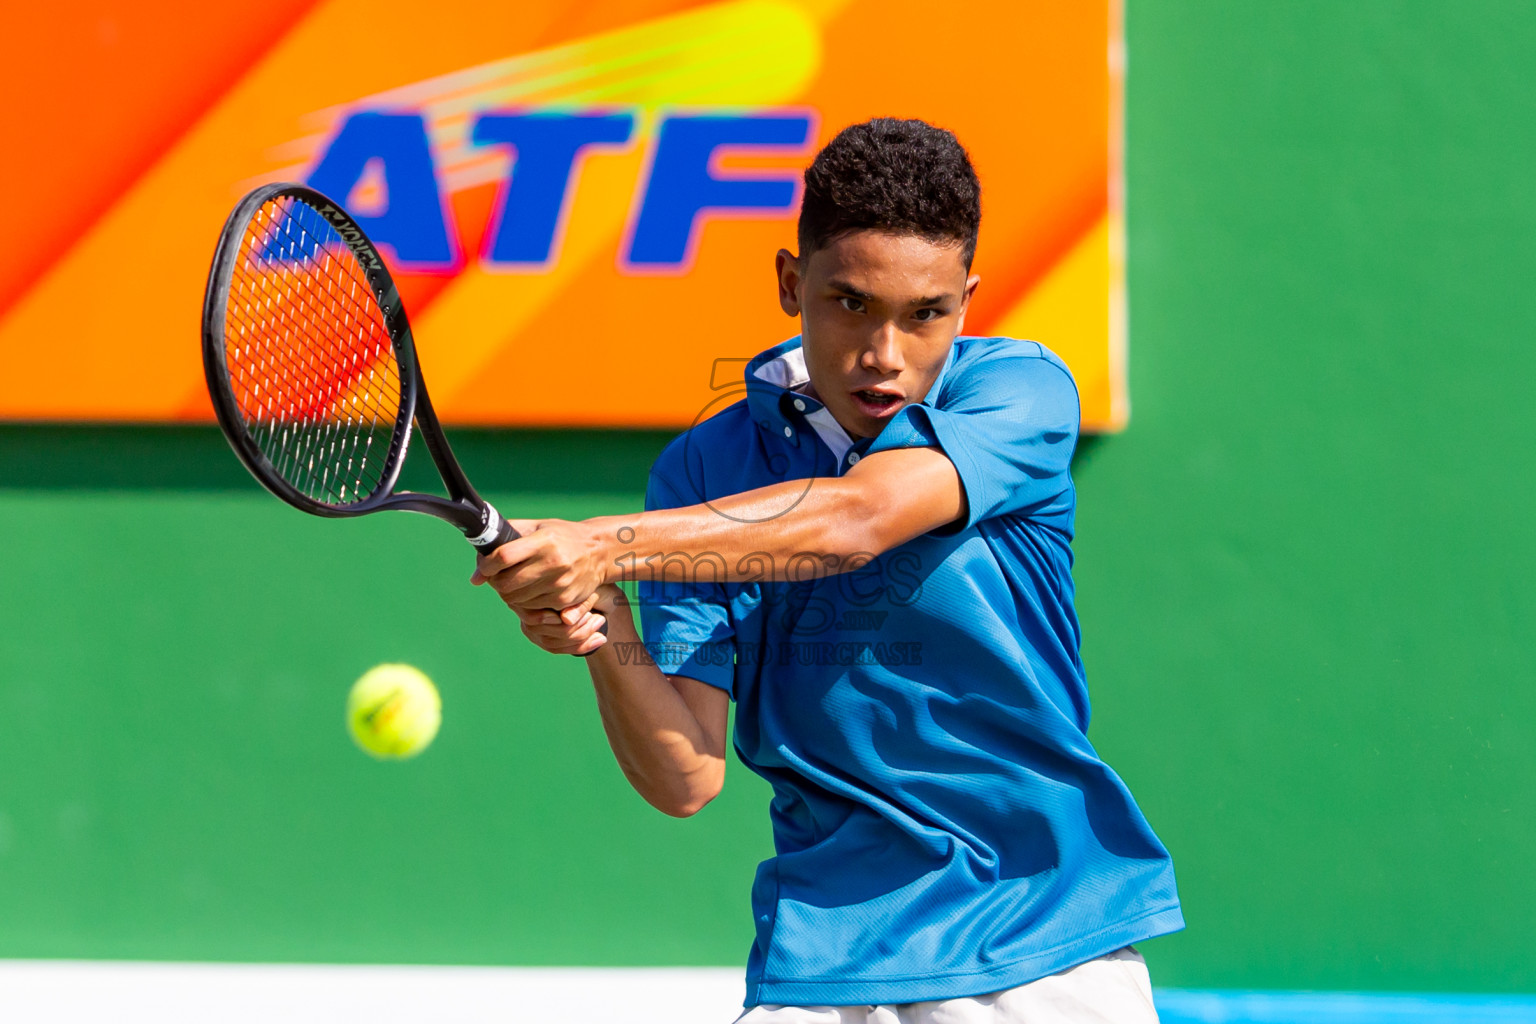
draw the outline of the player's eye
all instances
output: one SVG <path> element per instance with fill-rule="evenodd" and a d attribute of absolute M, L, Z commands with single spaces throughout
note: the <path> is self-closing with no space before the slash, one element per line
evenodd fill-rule
<path fill-rule="evenodd" d="M 930 322 L 940 318 L 944 315 L 944 311 L 940 309 L 930 307 L 917 310 L 913 315 L 920 322 Z"/>
<path fill-rule="evenodd" d="M 841 296 L 838 300 L 844 308 L 851 312 L 858 313 L 864 311 L 864 305 L 860 300 L 849 296 Z"/>

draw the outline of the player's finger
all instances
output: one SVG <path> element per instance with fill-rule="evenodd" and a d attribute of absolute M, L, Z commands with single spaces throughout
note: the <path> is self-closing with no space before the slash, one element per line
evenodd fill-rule
<path fill-rule="evenodd" d="M 604 629 L 606 621 L 601 615 L 592 615 L 589 621 L 584 622 L 582 628 L 573 633 L 570 645 L 565 649 L 564 653 L 579 655 L 589 654 L 605 643 L 607 639 Z"/>
<path fill-rule="evenodd" d="M 608 638 L 605 633 L 599 632 L 594 634 L 575 651 L 573 653 L 580 656 L 584 656 L 595 652 L 608 642 Z"/>
<path fill-rule="evenodd" d="M 570 627 L 570 635 L 573 640 L 584 640 L 594 634 L 602 631 L 606 623 L 605 617 L 597 613 L 589 613 L 574 626 Z"/>
<path fill-rule="evenodd" d="M 549 618 L 532 609 L 524 609 L 524 615 L 519 616 L 525 628 L 534 630 L 543 638 L 552 641 L 578 641 L 584 639 L 593 632 L 602 628 L 606 620 L 600 613 L 592 612 L 583 613 L 582 617 L 574 622 L 566 623 L 558 614 L 546 611 Z"/>
<path fill-rule="evenodd" d="M 577 623 L 569 626 L 562 624 L 552 626 L 542 625 L 534 627 L 543 636 L 554 642 L 575 645 L 583 641 L 593 633 L 602 629 L 605 622 L 603 617 L 594 613 L 585 617 Z"/>
<path fill-rule="evenodd" d="M 574 625 L 587 615 L 596 603 L 599 597 L 595 592 L 584 601 L 567 606 L 559 612 L 559 619 L 568 625 Z"/>
<path fill-rule="evenodd" d="M 568 653 L 582 641 L 572 638 L 564 627 L 554 627 L 524 624 L 521 627 L 525 636 L 538 647 L 550 653 Z"/>
<path fill-rule="evenodd" d="M 534 626 L 550 626 L 561 625 L 562 621 L 559 613 L 551 609 L 542 607 L 530 607 L 508 603 L 509 608 L 523 624 Z"/>
<path fill-rule="evenodd" d="M 562 609 L 579 603 L 588 595 L 574 594 L 566 600 L 558 600 L 563 582 L 562 575 L 552 578 L 526 573 L 524 566 L 517 569 L 502 572 L 490 579 L 490 584 L 507 602 L 529 607 L 540 607 Z"/>
<path fill-rule="evenodd" d="M 543 547 L 546 541 L 531 534 L 525 534 L 491 551 L 478 556 L 476 566 L 476 574 L 484 580 L 490 579 L 527 559 Z"/>
<path fill-rule="evenodd" d="M 558 574 L 559 569 L 539 563 L 536 555 L 533 561 L 525 561 L 514 567 L 492 572 L 482 568 L 476 570 L 490 585 L 507 599 L 531 606 L 541 603 L 545 606 L 552 606 L 549 601 L 537 602 L 532 598 L 551 592 L 554 588 L 548 577 Z"/>
<path fill-rule="evenodd" d="M 565 654 L 585 654 L 600 647 L 606 638 L 602 631 L 606 621 L 601 615 L 590 615 L 574 628 L 529 625 L 524 623 L 522 628 L 525 635 L 540 648 L 550 653 Z M 593 643 L 593 637 L 601 638 L 597 642 Z"/>
<path fill-rule="evenodd" d="M 488 584 L 508 606 L 521 617 L 525 614 L 532 616 L 534 621 L 561 621 L 560 610 L 579 603 L 575 601 L 557 602 L 552 598 L 550 586 L 543 584 L 530 584 L 520 588 L 515 585 L 510 574 L 505 571 L 486 577 L 477 570 L 470 582 Z M 541 616 L 546 611 L 551 617 L 546 620 Z"/>
<path fill-rule="evenodd" d="M 569 568 L 548 551 L 549 542 L 536 535 L 526 539 L 529 543 L 525 546 L 519 541 L 510 543 L 520 545 L 517 549 L 509 553 L 518 557 L 520 561 L 506 568 L 490 571 L 494 564 L 481 568 L 482 574 L 493 579 L 499 590 L 508 591 L 537 586 L 565 573 Z M 498 558 L 512 545 L 508 544 L 487 558 Z"/>

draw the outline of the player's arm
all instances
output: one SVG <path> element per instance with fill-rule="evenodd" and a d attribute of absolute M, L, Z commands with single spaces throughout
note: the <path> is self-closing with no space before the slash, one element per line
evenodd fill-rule
<path fill-rule="evenodd" d="M 707 559 L 719 581 L 803 578 L 808 571 L 823 574 L 857 568 L 862 560 L 965 517 L 966 501 L 960 478 L 949 458 L 937 448 L 901 448 L 870 454 L 842 476 L 789 481 L 691 506 L 573 522 L 550 520 L 514 524 L 525 535 L 481 558 L 474 582 L 490 582 L 510 606 L 567 608 L 585 600 L 597 587 L 626 577 L 686 582 L 700 559 Z"/>
<path fill-rule="evenodd" d="M 684 817 L 694 814 L 722 790 L 725 768 L 729 695 L 724 690 L 684 676 L 667 676 L 654 664 L 641 641 L 625 595 L 615 586 L 606 586 L 563 616 L 548 611 L 516 609 L 528 639 L 552 653 L 586 653 L 603 726 L 612 750 L 627 780 L 649 804 L 670 815 Z M 607 644 L 599 631 L 607 623 Z"/>

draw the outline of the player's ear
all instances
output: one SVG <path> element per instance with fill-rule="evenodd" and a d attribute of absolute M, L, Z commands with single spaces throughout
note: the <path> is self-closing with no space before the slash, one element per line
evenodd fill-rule
<path fill-rule="evenodd" d="M 800 302 L 800 289 L 803 282 L 799 259 L 787 249 L 780 249 L 775 256 L 775 262 L 779 299 L 783 312 L 792 317 L 798 317 L 801 311 Z"/>
<path fill-rule="evenodd" d="M 958 334 L 963 329 L 965 317 L 970 302 L 980 282 L 980 276 L 973 274 L 968 277 L 962 296 L 956 330 Z"/>

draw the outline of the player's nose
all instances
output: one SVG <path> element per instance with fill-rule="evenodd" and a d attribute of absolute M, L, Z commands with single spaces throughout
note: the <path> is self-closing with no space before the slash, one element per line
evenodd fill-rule
<path fill-rule="evenodd" d="M 903 336 L 895 323 L 889 320 L 881 323 L 868 341 L 861 355 L 861 368 L 883 374 L 898 373 L 904 369 Z"/>

